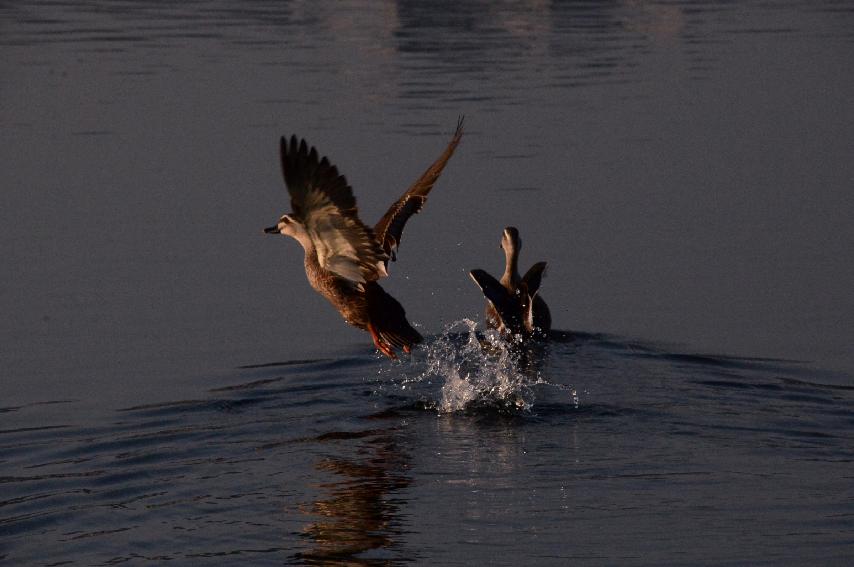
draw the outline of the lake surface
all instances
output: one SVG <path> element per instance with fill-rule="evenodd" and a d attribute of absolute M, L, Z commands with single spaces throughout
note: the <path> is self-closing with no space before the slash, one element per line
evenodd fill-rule
<path fill-rule="evenodd" d="M 546 565 L 849 564 L 854 552 L 854 107 L 854 4 L 847 2 L 625 2 L 242 2 L 0 3 L 0 257 L 5 267 L 0 296 L 0 559 L 13 565 L 210 564 L 542 564 Z M 412 357 L 393 364 L 375 354 L 367 334 L 350 328 L 306 283 L 298 244 L 260 233 L 289 208 L 278 165 L 278 136 L 301 135 L 335 163 L 354 188 L 362 217 L 371 225 L 445 147 L 461 114 L 467 132 L 421 214 L 411 219 L 386 286 L 427 339 Z M 551 341 L 524 364 L 479 348 L 483 301 L 467 270 L 501 271 L 500 235 L 507 224 L 521 231 L 523 270 L 538 259 L 550 262 L 543 290 L 556 326 Z"/>

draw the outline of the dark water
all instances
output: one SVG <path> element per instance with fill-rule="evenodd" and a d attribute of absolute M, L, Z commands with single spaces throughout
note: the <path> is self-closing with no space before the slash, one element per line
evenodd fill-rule
<path fill-rule="evenodd" d="M 0 253 L 5 275 L 0 288 L 0 560 L 11 565 L 200 564 L 708 564 L 848 564 L 854 553 L 854 261 L 854 105 L 854 6 L 849 2 L 187 2 L 44 3 L 0 2 Z M 354 186 L 363 218 L 371 222 L 442 150 L 460 113 L 466 115 L 467 133 L 422 214 L 412 219 L 387 286 L 430 339 L 412 360 L 392 364 L 373 355 L 367 335 L 350 329 L 305 283 L 298 246 L 260 233 L 288 207 L 276 158 L 278 136 L 299 133 L 331 157 Z M 500 230 L 510 223 L 521 229 L 524 265 L 547 259 L 551 267 L 543 289 L 558 329 L 551 344 L 524 368 L 475 348 L 467 318 L 479 319 L 483 300 L 465 273 L 475 267 L 500 272 Z"/>
<path fill-rule="evenodd" d="M 852 445 L 854 389 L 809 382 L 815 377 L 795 365 L 769 361 L 675 354 L 594 334 L 555 338 L 536 379 L 509 369 L 497 374 L 477 370 L 490 361 L 470 353 L 447 363 L 446 346 L 466 352 L 467 334 L 431 337 L 432 346 L 415 361 L 393 365 L 360 353 L 328 359 L 288 361 L 238 369 L 217 379 L 195 399 L 118 408 L 87 418 L 75 415 L 75 402 L 4 409 L 2 503 L 3 554 L 13 564 L 230 564 L 329 564 L 378 565 L 406 563 L 461 564 L 773 564 L 847 564 L 854 548 Z M 526 411 L 499 405 L 489 392 L 500 384 L 507 389 L 502 397 L 530 405 Z M 470 371 L 464 385 L 455 369 Z M 439 361 L 438 375 L 428 369 Z"/>

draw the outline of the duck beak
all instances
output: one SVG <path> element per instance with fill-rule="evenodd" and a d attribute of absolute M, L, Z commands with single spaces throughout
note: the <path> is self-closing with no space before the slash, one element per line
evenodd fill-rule
<path fill-rule="evenodd" d="M 278 234 L 279 232 L 278 226 L 271 226 L 273 227 L 268 227 L 263 229 L 264 233 L 269 234 Z"/>

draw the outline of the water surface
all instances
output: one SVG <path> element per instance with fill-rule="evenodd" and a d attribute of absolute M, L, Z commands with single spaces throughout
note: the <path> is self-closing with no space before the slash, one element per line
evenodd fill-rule
<path fill-rule="evenodd" d="M 594 564 L 842 564 L 852 555 L 851 474 L 854 317 L 851 210 L 854 185 L 854 10 L 849 2 L 243 2 L 1 3 L 0 11 L 0 160 L 4 180 L 0 213 L 0 252 L 7 276 L 0 286 L 0 447 L 0 557 L 15 564 L 212 563 L 491 563 Z M 421 215 L 411 220 L 387 286 L 429 339 L 413 360 L 395 364 L 376 358 L 365 335 L 349 328 L 305 282 L 298 245 L 260 233 L 288 207 L 276 160 L 279 135 L 303 135 L 348 176 L 364 219 L 372 223 L 443 149 L 460 114 L 466 114 L 467 133 Z M 522 231 L 524 265 L 546 259 L 551 267 L 543 289 L 559 333 L 526 373 L 468 351 L 469 319 L 480 319 L 483 299 L 466 274 L 472 268 L 501 271 L 500 230 L 511 223 Z"/>

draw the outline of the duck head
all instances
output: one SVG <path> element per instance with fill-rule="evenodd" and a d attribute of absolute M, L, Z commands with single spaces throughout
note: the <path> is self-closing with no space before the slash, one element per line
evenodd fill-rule
<path fill-rule="evenodd" d="M 286 214 L 281 217 L 276 225 L 264 229 L 264 233 L 269 234 L 280 234 L 292 237 L 302 244 L 307 250 L 310 245 L 310 238 L 305 226 L 302 222 L 296 219 L 293 215 Z"/>
<path fill-rule="evenodd" d="M 278 233 L 289 236 L 296 237 L 296 232 L 297 230 L 296 225 L 299 223 L 290 215 L 286 214 L 281 217 L 276 225 L 264 229 L 264 233 L 269 234 L 276 234 Z"/>
<path fill-rule="evenodd" d="M 521 249 L 522 245 L 522 241 L 519 235 L 518 229 L 512 226 L 504 227 L 501 243 L 501 247 L 507 256 L 517 255 Z"/>

